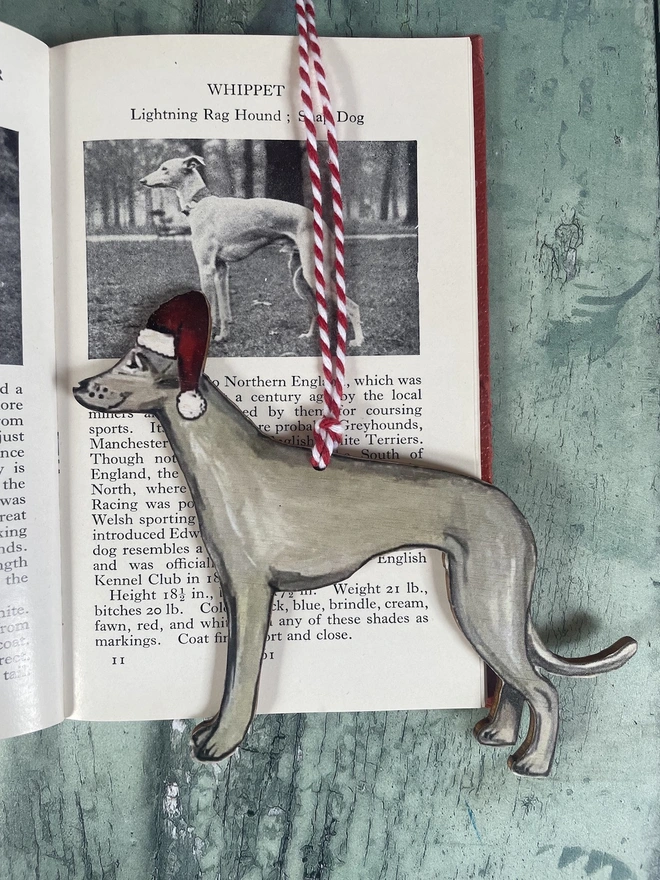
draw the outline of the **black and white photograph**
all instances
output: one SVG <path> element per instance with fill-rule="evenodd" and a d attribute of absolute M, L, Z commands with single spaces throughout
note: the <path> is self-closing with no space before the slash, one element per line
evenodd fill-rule
<path fill-rule="evenodd" d="M 188 290 L 202 290 L 211 305 L 213 327 L 209 355 L 213 357 L 319 356 L 316 320 L 311 194 L 304 143 L 295 141 L 233 140 L 130 139 L 86 142 L 84 148 L 89 358 L 119 358 L 144 326 L 145 319 L 166 298 Z M 340 162 L 344 210 L 348 329 L 348 354 L 390 356 L 419 354 L 418 224 L 417 145 L 415 141 L 360 142 L 340 142 Z M 324 191 L 324 219 L 332 229 L 332 201 L 329 183 Z M 333 284 L 328 304 L 335 300 Z"/>
<path fill-rule="evenodd" d="M 19 193 L 18 132 L 0 126 L 0 232 L 2 239 L 2 246 L 0 250 L 0 364 L 22 365 L 23 361 L 20 228 Z"/>

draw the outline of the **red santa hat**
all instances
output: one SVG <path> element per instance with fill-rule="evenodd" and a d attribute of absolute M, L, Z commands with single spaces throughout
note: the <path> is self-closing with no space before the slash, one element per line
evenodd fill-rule
<path fill-rule="evenodd" d="M 184 419 L 197 419 L 206 412 L 207 405 L 198 388 L 208 349 L 211 325 L 208 301 L 201 292 L 192 291 L 177 296 L 161 305 L 150 317 L 145 328 L 139 334 L 137 340 L 138 344 L 163 356 L 177 360 L 180 388 L 180 392 L 177 398 L 177 409 Z"/>

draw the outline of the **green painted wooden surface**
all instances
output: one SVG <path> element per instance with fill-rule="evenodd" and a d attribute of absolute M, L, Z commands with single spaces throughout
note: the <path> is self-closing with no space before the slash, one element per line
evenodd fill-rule
<path fill-rule="evenodd" d="M 536 530 L 542 569 L 536 592 L 536 616 L 552 647 L 568 653 L 586 653 L 627 632 L 640 639 L 640 653 L 624 670 L 596 680 L 559 681 L 563 724 L 554 772 L 550 780 L 519 780 L 505 769 L 505 753 L 480 748 L 469 735 L 479 713 L 453 712 L 258 718 L 241 754 L 219 767 L 194 765 L 187 755 L 188 724 L 72 724 L 0 744 L 0 879 L 209 880 L 382 880 L 660 878 L 660 740 L 655 714 L 658 708 L 658 363 L 658 159 L 653 8 L 648 0 L 334 0 L 318 3 L 321 34 L 416 37 L 479 32 L 486 35 L 495 481 L 516 499 Z M 0 17 L 52 43 L 89 36 L 174 31 L 292 33 L 291 0 L 215 2 L 208 0 L 61 0 L 57 3 L 0 0 Z"/>

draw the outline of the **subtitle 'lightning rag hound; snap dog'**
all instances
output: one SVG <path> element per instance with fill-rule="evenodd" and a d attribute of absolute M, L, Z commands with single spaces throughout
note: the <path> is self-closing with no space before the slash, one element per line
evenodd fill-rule
<path fill-rule="evenodd" d="M 279 200 L 263 198 L 221 198 L 210 193 L 200 173 L 205 161 L 197 156 L 169 159 L 139 182 L 145 186 L 173 188 L 177 194 L 182 212 L 188 215 L 192 236 L 192 247 L 198 266 L 202 291 L 211 303 L 213 324 L 218 330 L 214 338 L 219 341 L 227 340 L 232 319 L 228 279 L 228 263 L 240 261 L 259 249 L 274 242 L 284 243 L 290 255 L 289 264 L 294 292 L 315 308 L 314 292 L 315 280 L 313 213 L 304 206 Z M 347 314 L 354 330 L 354 338 L 349 344 L 356 347 L 362 345 L 363 337 L 359 306 L 347 297 Z M 314 318 L 307 333 L 300 335 L 311 338 L 316 323 Z M 336 295 L 332 284 L 328 299 L 331 306 Z M 327 246 L 332 236 L 325 226 L 324 241 Z M 329 258 L 329 249 L 326 245 L 326 263 Z"/>
<path fill-rule="evenodd" d="M 556 689 L 538 670 L 564 675 L 588 676 L 619 668 L 636 652 L 636 641 L 625 637 L 597 655 L 567 660 L 552 653 L 543 643 L 530 618 L 530 601 L 535 576 L 536 552 L 532 530 L 511 500 L 498 489 L 477 479 L 431 469 L 337 457 L 326 471 L 313 471 L 306 450 L 286 446 L 262 434 L 202 373 L 210 330 L 208 304 L 201 294 L 192 292 L 169 300 L 152 315 L 134 347 L 111 370 L 82 382 L 74 391 L 76 399 L 88 408 L 109 412 L 151 412 L 160 420 L 192 493 L 204 542 L 220 576 L 228 620 L 228 654 L 224 693 L 218 714 L 193 730 L 194 753 L 201 760 L 218 760 L 234 751 L 243 739 L 253 715 L 271 605 L 276 591 L 311 590 L 346 579 L 374 556 L 407 547 L 424 546 L 443 550 L 448 558 L 451 605 L 460 627 L 480 655 L 501 679 L 494 706 L 474 730 L 482 744 L 501 746 L 516 744 L 524 702 L 531 710 L 527 736 L 508 763 L 520 775 L 541 776 L 549 774 L 558 731 L 558 699 Z"/>

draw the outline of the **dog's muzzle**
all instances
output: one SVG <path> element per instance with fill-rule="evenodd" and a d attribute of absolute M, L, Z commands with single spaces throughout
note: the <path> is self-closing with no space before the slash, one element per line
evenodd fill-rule
<path fill-rule="evenodd" d="M 88 408 L 97 410 L 106 411 L 114 409 L 123 403 L 129 395 L 129 392 L 114 392 L 108 388 L 105 384 L 94 379 L 88 379 L 83 381 L 72 389 L 75 399 L 82 405 Z"/>

